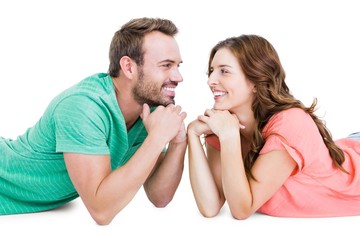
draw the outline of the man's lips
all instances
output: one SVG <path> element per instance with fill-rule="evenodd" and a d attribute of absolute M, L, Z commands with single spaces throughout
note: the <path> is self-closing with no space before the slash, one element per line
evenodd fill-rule
<path fill-rule="evenodd" d="M 175 90 L 176 86 L 165 86 L 162 88 L 163 90 L 166 94 L 166 95 L 171 96 L 173 96 L 171 97 L 175 96 Z"/>

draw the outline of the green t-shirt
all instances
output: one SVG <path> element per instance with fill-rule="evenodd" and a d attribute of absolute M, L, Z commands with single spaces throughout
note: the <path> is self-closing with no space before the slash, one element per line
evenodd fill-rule
<path fill-rule="evenodd" d="M 136 122 L 131 129 L 127 131 L 125 121 L 117 103 L 115 92 L 111 77 L 103 72 L 89 77 L 63 92 L 53 99 L 38 122 L 15 140 L 0 138 L 0 214 L 12 214 L 42 211 L 54 208 L 64 204 L 78 197 L 77 193 L 68 175 L 63 156 L 63 152 L 71 152 L 76 153 L 110 155 L 112 170 L 124 165 L 140 146 L 148 134 L 140 118 Z"/>

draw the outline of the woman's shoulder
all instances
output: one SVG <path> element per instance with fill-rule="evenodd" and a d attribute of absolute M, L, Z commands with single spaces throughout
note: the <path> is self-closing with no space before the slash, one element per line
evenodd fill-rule
<path fill-rule="evenodd" d="M 274 114 L 270 119 L 266 127 L 269 128 L 269 127 L 275 125 L 273 124 L 281 123 L 282 126 L 284 122 L 288 124 L 285 125 L 291 124 L 295 124 L 296 125 L 304 122 L 305 119 L 311 119 L 311 116 L 301 108 L 297 108 L 293 107 L 295 108 L 290 108 L 279 112 Z"/>
<path fill-rule="evenodd" d="M 263 135 L 266 139 L 266 137 L 272 134 L 284 135 L 285 136 L 302 134 L 304 131 L 309 132 L 313 131 L 318 132 L 316 129 L 316 125 L 314 121 L 310 115 L 304 110 L 300 108 L 290 108 L 285 110 L 284 110 L 277 113 L 272 116 L 266 125 L 263 130 Z"/>
<path fill-rule="evenodd" d="M 309 114 L 302 109 L 300 108 L 295 107 L 287 109 L 286 109 L 279 112 L 275 114 L 274 114 L 273 118 L 278 118 L 283 119 L 283 118 L 296 120 L 300 120 L 305 117 L 309 116 Z"/>

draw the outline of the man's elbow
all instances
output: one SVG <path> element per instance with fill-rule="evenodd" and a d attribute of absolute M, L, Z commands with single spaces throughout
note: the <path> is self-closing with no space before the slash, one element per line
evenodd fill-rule
<path fill-rule="evenodd" d="M 164 208 L 172 201 L 172 197 L 170 198 L 162 198 L 154 199 L 150 200 L 153 204 L 155 207 L 160 208 Z"/>
<path fill-rule="evenodd" d="M 90 210 L 89 208 L 89 212 L 94 221 L 99 225 L 109 225 L 111 223 L 115 216 L 114 214 L 110 214 L 103 210 Z"/>

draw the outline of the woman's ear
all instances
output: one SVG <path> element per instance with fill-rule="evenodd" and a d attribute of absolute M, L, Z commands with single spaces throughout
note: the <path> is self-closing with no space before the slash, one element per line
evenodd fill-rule
<path fill-rule="evenodd" d="M 135 73 L 134 68 L 135 70 L 135 65 L 136 65 L 131 58 L 127 56 L 123 56 L 120 60 L 119 62 L 121 70 L 125 75 L 125 76 L 129 78 L 133 78 L 133 76 Z"/>
<path fill-rule="evenodd" d="M 256 85 L 254 85 L 252 90 L 254 94 L 255 93 L 257 92 Z"/>

